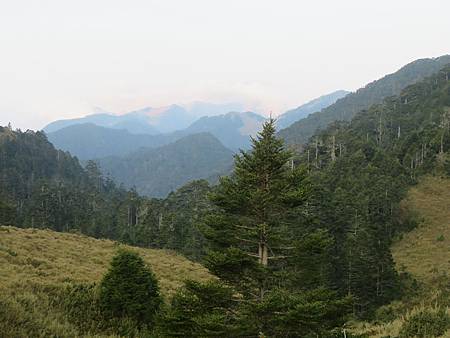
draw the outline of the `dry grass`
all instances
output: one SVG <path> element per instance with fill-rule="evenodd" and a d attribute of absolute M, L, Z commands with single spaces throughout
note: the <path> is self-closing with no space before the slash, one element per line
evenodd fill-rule
<path fill-rule="evenodd" d="M 162 293 L 167 300 L 182 284 L 183 280 L 188 279 L 203 281 L 213 278 L 205 268 L 173 252 L 130 247 L 107 240 L 99 240 L 76 234 L 60 233 L 48 230 L 22 229 L 11 227 L 0 226 L 0 338 L 47 337 L 117 337 L 108 333 L 100 335 L 83 333 L 67 316 L 58 299 L 65 287 L 75 284 L 99 282 L 108 268 L 111 259 L 119 247 L 129 248 L 139 253 L 155 273 L 159 281 Z"/>
<path fill-rule="evenodd" d="M 406 198 L 402 203 L 402 207 L 409 213 L 413 213 L 419 222 L 418 227 L 405 235 L 392 246 L 392 253 L 398 271 L 404 271 L 408 273 L 418 282 L 419 288 L 417 295 L 412 298 L 408 298 L 398 304 L 392 304 L 391 306 L 406 309 L 406 313 L 400 314 L 398 318 L 390 322 L 378 324 L 364 323 L 353 323 L 353 332 L 367 335 L 374 338 L 389 337 L 397 337 L 405 319 L 424 309 L 432 310 L 437 305 L 448 307 L 448 276 L 450 272 L 450 179 L 429 176 L 422 179 L 419 185 L 410 189 Z M 443 337 L 450 337 L 450 331 L 447 331 Z"/>
<path fill-rule="evenodd" d="M 99 240 L 77 234 L 61 233 L 48 230 L 24 229 L 0 226 L 0 288 L 18 292 L 33 285 L 42 286 L 59 286 L 66 282 L 84 283 L 98 282 L 106 271 L 112 257 L 120 246 L 131 249 L 139 253 L 155 273 L 160 283 L 161 290 L 165 296 L 169 296 L 181 285 L 183 280 L 190 279 L 201 281 L 213 278 L 202 265 L 190 261 L 174 252 L 159 250 L 130 247 L 108 240 Z"/>
<path fill-rule="evenodd" d="M 398 270 L 405 270 L 427 287 L 433 287 L 436 278 L 447 274 L 450 270 L 450 180 L 436 177 L 426 177 L 421 181 L 419 185 L 411 189 L 408 194 L 407 198 L 404 202 L 404 206 L 417 215 L 421 221 L 418 227 L 412 231 L 404 235 L 404 237 L 393 246 L 392 253 Z"/>

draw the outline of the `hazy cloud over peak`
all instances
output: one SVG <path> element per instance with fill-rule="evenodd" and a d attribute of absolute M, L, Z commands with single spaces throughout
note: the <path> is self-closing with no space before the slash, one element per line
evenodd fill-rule
<path fill-rule="evenodd" d="M 412 1 L 316 1 L 312 2 L 249 0 L 244 1 L 176 0 L 153 1 L 147 0 L 113 1 L 70 0 L 16 0 L 3 2 L 0 7 L 0 124 L 12 123 L 20 128 L 40 128 L 51 120 L 85 115 L 98 105 L 107 111 L 124 112 L 148 106 L 160 106 L 197 100 L 220 103 L 240 102 L 251 110 L 281 112 L 326 93 L 341 89 L 353 90 L 418 58 L 450 53 L 448 16 L 450 5 L 446 0 Z"/>

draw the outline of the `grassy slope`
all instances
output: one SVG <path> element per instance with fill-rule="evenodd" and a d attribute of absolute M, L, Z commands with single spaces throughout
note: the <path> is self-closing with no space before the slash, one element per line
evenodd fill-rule
<path fill-rule="evenodd" d="M 71 284 L 99 282 L 109 266 L 109 262 L 119 246 L 128 247 L 108 240 L 99 240 L 76 234 L 60 233 L 47 230 L 25 229 L 0 226 L 0 338 L 26 337 L 31 334 L 36 337 L 79 337 L 78 329 L 68 321 L 63 311 L 54 303 L 63 288 Z M 131 248 L 139 253 L 155 273 L 159 281 L 162 292 L 166 299 L 182 284 L 183 279 L 206 280 L 213 278 L 204 267 L 172 252 L 167 251 L 138 248 Z"/>
<path fill-rule="evenodd" d="M 362 325 L 356 331 L 362 333 L 368 333 L 370 337 L 376 337 L 397 336 L 404 319 L 403 315 L 407 316 L 417 311 L 421 308 L 433 308 L 436 304 L 445 306 L 449 306 L 448 276 L 450 272 L 450 179 L 429 176 L 422 179 L 420 183 L 409 191 L 406 199 L 402 202 L 402 206 L 409 212 L 413 213 L 419 222 L 418 227 L 406 234 L 392 246 L 392 252 L 398 271 L 408 272 L 418 283 L 417 288 L 413 294 L 406 297 L 401 301 L 391 304 L 391 308 L 403 314 L 390 323 L 377 325 Z M 450 337 L 449 331 L 444 337 Z"/>
<path fill-rule="evenodd" d="M 436 288 L 435 282 L 438 277 L 450 271 L 450 180 L 433 177 L 427 177 L 416 187 L 412 188 L 409 192 L 405 203 L 410 211 L 417 213 L 420 223 L 418 227 L 405 235 L 402 239 L 395 244 L 392 249 L 394 259 L 399 270 L 405 270 L 428 288 Z"/>

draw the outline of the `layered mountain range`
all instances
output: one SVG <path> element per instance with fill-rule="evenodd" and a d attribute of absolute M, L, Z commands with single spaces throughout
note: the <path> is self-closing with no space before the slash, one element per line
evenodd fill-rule
<path fill-rule="evenodd" d="M 104 173 L 110 175 L 118 184 L 123 184 L 128 188 L 139 185 L 139 192 L 146 195 L 161 197 L 192 179 L 211 179 L 229 171 L 232 165 L 232 154 L 250 148 L 251 138 L 257 134 L 266 118 L 254 112 L 243 111 L 243 105 L 238 103 L 218 104 L 197 102 L 187 105 L 173 105 L 157 108 L 148 107 L 121 115 L 117 115 L 98 110 L 93 114 L 78 119 L 54 121 L 44 128 L 50 142 L 57 148 L 71 153 L 83 161 L 94 160 L 100 164 Z M 352 93 L 341 90 L 322 96 L 281 114 L 277 119 L 278 135 L 285 139 L 286 143 L 300 150 L 317 131 L 323 129 L 337 121 L 348 121 L 357 113 L 392 96 L 397 95 L 405 88 L 440 70 L 445 65 L 450 63 L 450 55 L 446 55 L 436 58 L 416 60 L 395 72 L 370 83 Z M 185 172 L 167 176 L 166 172 L 171 172 L 176 168 L 184 168 Z"/>

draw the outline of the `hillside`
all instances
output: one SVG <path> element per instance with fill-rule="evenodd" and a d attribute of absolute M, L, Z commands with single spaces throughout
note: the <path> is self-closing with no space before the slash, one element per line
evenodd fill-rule
<path fill-rule="evenodd" d="M 371 337 L 378 338 L 390 336 L 397 337 L 406 318 L 425 309 L 433 309 L 438 305 L 446 307 L 450 306 L 450 297 L 448 283 L 448 276 L 450 272 L 450 210 L 448 205 L 450 198 L 450 177 L 429 176 L 422 178 L 418 185 L 411 188 L 402 203 L 403 210 L 415 218 L 418 223 L 416 228 L 405 234 L 392 245 L 392 253 L 398 272 L 406 273 L 418 284 L 408 289 L 400 301 L 392 303 L 389 307 L 392 313 L 387 323 L 375 325 L 365 324 L 360 324 L 355 332 L 367 334 Z M 450 336 L 450 328 L 445 336 Z"/>
<path fill-rule="evenodd" d="M 344 90 L 339 90 L 329 94 L 321 96 L 302 105 L 294 109 L 289 110 L 282 114 L 277 118 L 277 129 L 283 129 L 288 127 L 295 122 L 301 119 L 305 118 L 310 114 L 317 112 L 319 112 L 323 109 L 335 103 L 337 100 L 342 98 L 349 94 L 349 92 Z"/>
<path fill-rule="evenodd" d="M 398 269 L 407 271 L 427 288 L 434 288 L 437 278 L 450 273 L 450 210 L 449 206 L 450 196 L 450 179 L 446 178 L 432 177 L 425 177 L 418 186 L 412 188 L 408 193 L 407 197 L 404 201 L 404 207 L 416 214 L 420 225 L 417 228 L 403 236 L 402 240 L 395 243 L 392 249 L 394 258 Z"/>
<path fill-rule="evenodd" d="M 381 103 L 386 98 L 392 96 L 399 95 L 403 89 L 439 71 L 441 68 L 450 63 L 450 55 L 446 55 L 437 58 L 417 60 L 403 67 L 395 73 L 387 75 L 382 78 L 371 83 L 353 93 L 349 94 L 332 105 L 303 119 L 296 122 L 289 127 L 279 132 L 279 136 L 286 140 L 288 144 L 297 146 L 305 144 L 312 135 L 317 131 L 325 128 L 332 123 L 336 121 L 349 121 L 359 112 L 366 109 L 375 104 Z"/>
<path fill-rule="evenodd" d="M 108 268 L 111 258 L 119 247 L 129 248 L 139 253 L 156 274 L 165 297 L 169 298 L 182 283 L 184 279 L 203 281 L 213 278 L 204 267 L 169 251 L 136 248 L 129 247 L 107 240 L 99 240 L 76 234 L 60 233 L 48 230 L 26 229 L 0 226 L 0 337 L 26 337 L 25 332 L 39 332 L 45 336 L 56 336 L 60 337 L 79 336 L 75 327 L 67 322 L 65 315 L 58 303 L 58 295 L 69 285 L 92 283 L 98 283 Z M 12 328 L 14 332 L 5 331 Z"/>
<path fill-rule="evenodd" d="M 137 193 L 154 197 L 164 197 L 170 192 L 193 180 L 210 178 L 228 172 L 232 165 L 233 153 L 222 145 L 215 137 L 208 133 L 201 133 L 187 136 L 173 143 L 154 149 L 142 149 L 123 157 L 110 157 L 96 160 L 100 167 L 105 174 L 109 174 L 118 184 L 123 184 L 128 188 L 136 187 Z"/>

